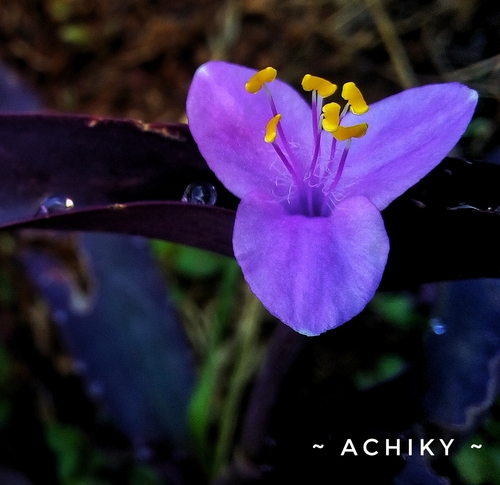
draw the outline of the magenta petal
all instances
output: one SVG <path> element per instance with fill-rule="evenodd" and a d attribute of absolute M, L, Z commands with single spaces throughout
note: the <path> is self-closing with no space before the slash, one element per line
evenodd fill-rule
<path fill-rule="evenodd" d="M 363 197 L 351 197 L 338 204 L 330 217 L 309 217 L 287 214 L 284 207 L 261 192 L 253 192 L 242 200 L 237 212 L 233 240 L 235 255 L 252 290 L 270 312 L 295 330 L 306 335 L 316 335 L 343 324 L 361 311 L 374 295 L 383 274 L 389 250 L 389 242 L 380 213 L 370 201 Z"/>
<path fill-rule="evenodd" d="M 365 115 L 361 116 L 348 115 L 343 124 L 348 125 L 366 121 L 369 125 L 367 133 L 362 139 L 353 140 L 338 189 L 344 196 L 357 195 L 366 196 L 381 210 L 410 187 L 416 183 L 442 160 L 455 145 L 465 130 L 472 117 L 477 101 L 477 93 L 466 86 L 458 83 L 429 85 L 407 90 L 373 104 Z"/>
<path fill-rule="evenodd" d="M 275 185 L 276 179 L 283 170 L 281 163 L 271 145 L 264 142 L 265 129 L 268 122 L 273 116 L 268 98 L 263 90 L 255 94 L 248 93 L 243 86 L 256 71 L 248 68 L 224 62 L 214 61 L 203 65 L 196 72 L 188 94 L 187 105 L 187 113 L 190 129 L 202 154 L 210 167 L 221 181 L 232 193 L 241 198 L 247 193 L 258 188 L 271 191 Z M 275 101 L 278 112 L 284 113 L 281 125 L 296 147 L 297 162 L 305 163 L 304 153 L 310 160 L 312 149 L 311 109 L 299 94 L 291 87 L 281 81 L 277 80 L 268 85 Z"/>

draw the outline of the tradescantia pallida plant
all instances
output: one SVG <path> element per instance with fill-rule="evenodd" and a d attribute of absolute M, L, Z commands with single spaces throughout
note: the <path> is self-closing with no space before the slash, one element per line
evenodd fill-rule
<path fill-rule="evenodd" d="M 347 106 L 322 100 L 336 94 L 334 85 L 313 76 L 305 76 L 302 87 L 313 95 L 310 107 L 295 90 L 275 78 L 272 68 L 261 72 L 225 63 L 210 63 L 201 67 L 195 76 L 188 98 L 189 126 L 153 124 L 88 116 L 34 115 L 0 115 L 0 157 L 3 182 L 1 220 L 4 229 L 39 228 L 116 232 L 163 238 L 235 256 L 251 288 L 273 314 L 299 333 L 315 335 L 342 324 L 363 309 L 378 288 L 401 288 L 431 280 L 469 276 L 491 276 L 498 273 L 497 191 L 498 167 L 449 159 L 440 163 L 464 131 L 473 113 L 477 93 L 460 84 L 424 86 L 367 106 L 359 90 L 350 83 L 340 90 Z M 216 185 L 218 195 L 214 206 L 182 201 L 187 188 L 195 181 Z M 40 211 L 40 207 L 59 193 L 65 202 L 59 211 Z M 443 183 L 442 172 L 454 174 L 450 181 Z M 265 399 L 254 399 L 252 406 L 264 406 Z M 247 428 L 264 426 L 249 419 Z M 271 349 L 284 348 L 279 339 Z M 281 365 L 286 359 L 275 359 L 273 365 Z M 274 386 L 260 386 L 270 393 Z"/>

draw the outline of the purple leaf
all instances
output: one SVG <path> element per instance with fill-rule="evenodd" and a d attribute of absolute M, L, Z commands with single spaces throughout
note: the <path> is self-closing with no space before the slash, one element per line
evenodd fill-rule
<path fill-rule="evenodd" d="M 146 124 L 130 120 L 103 119 L 86 116 L 42 115 L 2 115 L 0 119 L 0 228 L 32 227 L 120 232 L 130 234 L 139 234 L 178 241 L 231 255 L 230 238 L 232 231 L 232 215 L 224 210 L 179 203 L 188 184 L 198 181 L 209 182 L 217 187 L 218 203 L 234 208 L 236 199 L 226 192 L 205 164 L 185 125 Z M 50 217 L 39 213 L 40 206 L 46 198 L 52 196 L 67 197 L 74 203 L 76 209 L 69 214 L 56 214 Z M 120 204 L 143 202 L 129 209 Z M 227 242 L 220 241 L 222 230 Z"/>
<path fill-rule="evenodd" d="M 81 234 L 80 239 L 82 254 L 88 266 L 89 288 L 84 291 L 76 284 L 72 270 L 49 254 L 34 250 L 24 251 L 21 256 L 30 276 L 50 306 L 64 342 L 82 368 L 82 378 L 103 403 L 114 421 L 137 447 L 160 441 L 168 441 L 184 447 L 189 441 L 185 414 L 195 380 L 194 365 L 191 353 L 177 314 L 165 293 L 165 283 L 151 254 L 146 239 L 115 235 Z"/>
<path fill-rule="evenodd" d="M 39 115 L 0 115 L 0 162 L 2 182 L 0 222 L 9 222 L 16 218 L 30 218 L 36 213 L 40 204 L 47 196 L 60 195 L 71 198 L 77 207 L 83 207 L 142 200 L 181 200 L 185 186 L 196 180 L 208 180 L 215 184 L 216 180 L 204 163 L 191 140 L 187 127 L 183 125 L 149 125 L 130 120 L 101 119 L 86 116 Z"/>
<path fill-rule="evenodd" d="M 91 128 L 93 116 L 39 115 L 0 115 L 0 229 L 28 228 L 117 232 L 171 240 L 232 256 L 232 235 L 237 199 L 228 193 L 206 165 L 185 125 L 153 125 L 156 131 L 144 130 L 136 121 L 103 119 Z M 500 207 L 500 166 L 482 162 L 471 163 L 456 159 L 446 159 L 434 171 L 390 205 L 382 213 L 392 247 L 380 288 L 392 289 L 403 288 L 423 282 L 466 277 L 496 276 L 500 271 L 500 215 L 494 210 Z M 216 186 L 218 195 L 215 207 L 180 203 L 185 188 L 194 181 L 207 181 Z M 66 196 L 74 201 L 75 209 L 62 213 L 35 216 L 43 199 L 52 195 Z M 165 130 L 172 136 L 164 136 L 158 128 Z"/>
<path fill-rule="evenodd" d="M 162 239 L 193 246 L 230 256 L 232 255 L 232 247 L 231 238 L 234 222 L 234 212 L 230 210 L 221 208 L 175 202 L 157 201 L 159 202 L 138 202 L 126 204 L 116 204 L 66 212 L 48 217 L 41 217 L 33 218 L 11 224 L 3 227 L 14 230 L 27 228 L 107 232 L 113 232 L 134 235 L 140 235 L 152 238 Z"/>
<path fill-rule="evenodd" d="M 437 475 L 427 462 L 425 458 L 419 455 L 414 455 L 405 457 L 406 463 L 404 469 L 394 480 L 394 485 L 449 485 L 450 481 L 443 477 Z"/>
<path fill-rule="evenodd" d="M 433 332 L 430 332 L 426 341 L 426 351 L 428 363 L 427 371 L 429 386 L 425 401 L 427 416 L 429 420 L 445 428 L 455 430 L 471 430 L 477 424 L 478 420 L 491 405 L 498 394 L 498 381 L 500 374 L 500 284 L 499 279 L 482 279 L 439 283 L 432 324 Z"/>

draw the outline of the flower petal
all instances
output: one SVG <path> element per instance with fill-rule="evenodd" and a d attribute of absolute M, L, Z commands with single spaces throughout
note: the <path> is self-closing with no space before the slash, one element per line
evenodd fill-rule
<path fill-rule="evenodd" d="M 477 93 L 466 86 L 458 83 L 446 83 L 419 87 L 407 90 L 371 105 L 369 111 L 360 118 L 348 113 L 343 123 L 347 126 L 362 121 L 369 124 L 367 133 L 362 139 L 353 140 L 338 189 L 344 196 L 363 195 L 369 199 L 381 210 L 410 187 L 416 183 L 439 163 L 450 151 L 458 141 L 471 119 L 477 102 Z"/>
<path fill-rule="evenodd" d="M 221 181 L 232 193 L 241 198 L 248 192 L 261 188 L 271 191 L 279 174 L 284 172 L 284 167 L 270 144 L 264 142 L 266 125 L 273 115 L 268 98 L 264 89 L 253 95 L 245 90 L 245 84 L 256 71 L 237 65 L 219 61 L 214 61 L 203 65 L 196 72 L 188 94 L 187 105 L 187 113 L 190 129 L 202 154 L 210 167 Z M 310 160 L 312 147 L 311 109 L 299 94 L 291 87 L 281 81 L 277 80 L 267 85 L 273 96 L 278 112 L 284 114 L 280 123 L 288 139 L 296 148 L 296 156 L 300 164 L 305 162 L 305 158 Z"/>
<path fill-rule="evenodd" d="M 307 335 L 316 335 L 343 324 L 361 311 L 374 295 L 383 274 L 389 250 L 389 242 L 380 213 L 370 201 L 363 197 L 348 198 L 338 204 L 330 217 L 317 217 L 313 218 L 297 215 L 288 215 L 284 207 L 261 192 L 253 192 L 242 200 L 237 212 L 233 240 L 235 255 L 252 290 L 270 312 L 297 331 Z"/>

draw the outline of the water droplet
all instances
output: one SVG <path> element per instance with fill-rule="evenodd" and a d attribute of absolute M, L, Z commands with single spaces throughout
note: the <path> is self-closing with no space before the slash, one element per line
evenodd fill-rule
<path fill-rule="evenodd" d="M 188 185 L 185 191 L 181 200 L 182 202 L 186 202 L 194 204 L 213 205 L 215 204 L 217 196 L 216 188 L 211 184 L 207 182 L 203 182 L 199 183 L 192 183 Z"/>
<path fill-rule="evenodd" d="M 433 331 L 436 335 L 441 335 L 445 333 L 446 331 L 446 326 L 441 319 L 437 318 L 431 318 L 430 323 L 430 325 Z"/>
<path fill-rule="evenodd" d="M 71 198 L 63 196 L 51 196 L 46 198 L 42 201 L 36 214 L 37 215 L 47 215 L 66 211 L 74 208 L 74 204 Z"/>

